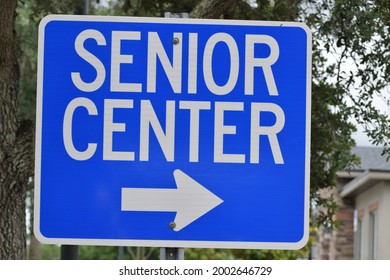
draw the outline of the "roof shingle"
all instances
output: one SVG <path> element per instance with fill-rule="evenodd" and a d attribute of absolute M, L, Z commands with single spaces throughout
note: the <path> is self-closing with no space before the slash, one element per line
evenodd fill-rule
<path fill-rule="evenodd" d="M 359 146 L 357 147 L 353 147 L 352 149 L 352 153 L 359 157 L 361 162 L 356 166 L 355 166 L 351 169 L 356 170 L 386 170 L 386 171 L 390 170 L 390 161 L 386 161 L 387 155 L 381 155 L 383 150 L 383 148 L 379 147 L 365 147 Z"/>

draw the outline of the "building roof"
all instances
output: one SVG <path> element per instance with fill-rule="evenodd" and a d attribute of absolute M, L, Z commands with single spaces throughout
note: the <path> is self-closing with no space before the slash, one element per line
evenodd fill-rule
<path fill-rule="evenodd" d="M 386 171 L 365 171 L 356 177 L 348 183 L 342 187 L 341 194 L 340 194 L 342 198 L 349 196 L 355 196 L 365 191 L 371 187 L 375 185 L 381 181 L 386 181 L 390 180 L 390 172 Z"/>
<path fill-rule="evenodd" d="M 387 155 L 382 155 L 383 148 L 379 147 L 354 147 L 351 152 L 360 158 L 360 164 L 355 165 L 350 171 L 344 172 L 340 172 L 339 177 L 352 179 L 342 187 L 341 193 L 341 197 L 352 197 L 356 196 L 361 193 L 383 180 L 390 180 L 390 160 L 387 162 Z"/>
<path fill-rule="evenodd" d="M 352 153 L 353 153 L 360 158 L 360 164 L 356 165 L 352 169 L 356 171 L 371 170 L 375 170 L 390 171 L 390 160 L 387 162 L 387 155 L 382 155 L 383 148 L 379 147 L 365 147 L 360 146 L 352 148 Z"/>

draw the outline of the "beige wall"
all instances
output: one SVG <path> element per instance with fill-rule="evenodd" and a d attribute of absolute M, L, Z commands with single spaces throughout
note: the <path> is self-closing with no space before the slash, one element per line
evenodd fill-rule
<path fill-rule="evenodd" d="M 390 260 L 390 183 L 388 180 L 387 182 L 383 182 L 384 188 L 384 194 L 382 198 L 381 208 L 380 225 L 382 225 L 382 228 L 383 234 L 380 235 L 379 238 L 381 250 L 381 259 L 385 259 Z"/>
<path fill-rule="evenodd" d="M 370 236 L 370 212 L 376 211 L 378 216 L 377 225 L 377 259 L 390 259 L 390 182 L 384 182 L 382 181 L 356 197 L 355 204 L 356 210 L 358 211 L 362 224 L 362 259 L 370 259 L 371 257 L 372 236 Z M 355 242 L 355 249 L 357 245 Z M 355 257 L 357 253 L 355 250 Z"/>

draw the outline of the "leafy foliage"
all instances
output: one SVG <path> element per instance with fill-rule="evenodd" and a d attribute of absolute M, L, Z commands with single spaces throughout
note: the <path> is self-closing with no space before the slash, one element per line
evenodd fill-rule
<path fill-rule="evenodd" d="M 349 112 L 364 128 L 366 133 L 371 139 L 373 144 L 384 146 L 383 154 L 387 153 L 390 157 L 390 122 L 389 118 L 390 106 L 390 95 L 389 91 L 390 73 L 390 9 L 389 2 L 385 0 L 374 0 L 370 1 L 356 0 L 325 0 L 315 8 L 330 16 L 322 20 L 318 29 L 322 40 L 326 42 L 325 47 L 328 53 L 336 54 L 338 58 L 337 65 L 337 88 L 345 94 L 352 104 L 349 108 Z M 381 98 L 388 108 L 386 113 L 378 109 L 373 102 L 376 97 Z M 353 68 L 347 66 L 352 63 Z"/>
<path fill-rule="evenodd" d="M 99 260 L 103 260 L 118 259 L 119 257 L 123 259 L 148 260 L 153 259 L 155 260 L 159 258 L 159 250 L 156 248 L 134 247 L 123 247 L 101 246 L 80 246 L 79 251 L 79 259 L 83 259 L 88 260 L 88 259 Z M 122 250 L 122 253 L 119 252 Z"/>
<path fill-rule="evenodd" d="M 192 260 L 230 260 L 234 259 L 233 250 L 218 249 L 210 248 L 206 249 L 194 248 L 188 248 L 190 249 L 185 249 L 185 259 Z"/>
<path fill-rule="evenodd" d="M 233 0 L 223 0 L 228 3 L 225 10 L 221 10 L 218 17 L 228 19 L 293 21 L 302 20 L 313 29 L 312 116 L 311 157 L 311 201 L 313 206 L 320 206 L 323 210 L 313 220 L 312 230 L 321 225 L 334 226 L 333 215 L 337 209 L 337 205 L 332 198 L 324 198 L 320 196 L 321 190 L 334 187 L 337 171 L 347 168 L 357 160 L 349 151 L 354 144 L 351 135 L 355 128 L 350 122 L 350 116 L 355 116 L 366 128 L 374 143 L 383 144 L 388 150 L 389 125 L 387 116 L 377 112 L 372 103 L 372 96 L 379 93 L 388 83 L 390 70 L 389 61 L 389 30 L 390 14 L 387 1 L 320 0 L 259 0 L 255 1 Z M 23 53 L 20 61 L 21 67 L 21 105 L 25 118 L 34 118 L 37 48 L 37 26 L 40 19 L 48 13 L 73 13 L 77 0 L 54 1 L 50 0 L 32 0 L 19 3 L 17 27 Z M 163 16 L 165 12 L 192 12 L 201 1 L 191 0 L 178 1 L 172 0 L 111 0 L 104 4 L 96 0 L 91 2 L 90 14 L 132 16 Z M 186 249 L 186 259 L 285 259 L 308 258 L 310 244 L 300 251 Z M 91 247 L 81 246 L 79 257 L 97 259 L 117 258 L 117 247 Z M 158 258 L 158 250 L 149 250 L 138 248 L 126 248 L 124 255 L 125 259 L 144 258 Z M 354 61 L 358 70 L 353 73 L 345 72 L 341 67 L 348 56 Z M 340 58 L 335 64 L 331 64 L 324 55 L 324 50 L 328 52 L 341 52 Z M 351 94 L 351 87 L 358 89 L 359 94 L 355 96 Z M 351 106 L 346 97 L 353 101 Z M 48 246 L 43 246 L 43 250 L 48 250 Z"/>
<path fill-rule="evenodd" d="M 43 260 L 58 260 L 60 255 L 60 247 L 57 245 L 45 245 L 41 246 L 41 255 Z"/>

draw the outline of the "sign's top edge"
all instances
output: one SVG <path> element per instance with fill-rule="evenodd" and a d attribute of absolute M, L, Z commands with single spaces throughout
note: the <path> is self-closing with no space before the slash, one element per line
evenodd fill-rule
<path fill-rule="evenodd" d="M 202 24 L 225 25 L 254 26 L 261 26 L 284 27 L 298 27 L 304 29 L 306 33 L 311 35 L 311 30 L 306 24 L 302 22 L 280 21 L 263 21 L 247 20 L 213 19 L 182 18 L 173 18 L 151 17 L 136 17 L 114 16 L 85 15 L 74 15 L 54 14 L 45 16 L 40 23 L 40 28 L 44 28 L 49 21 L 78 21 L 101 22 L 128 22 L 151 23 L 169 24 L 173 23 L 186 24 Z"/>

